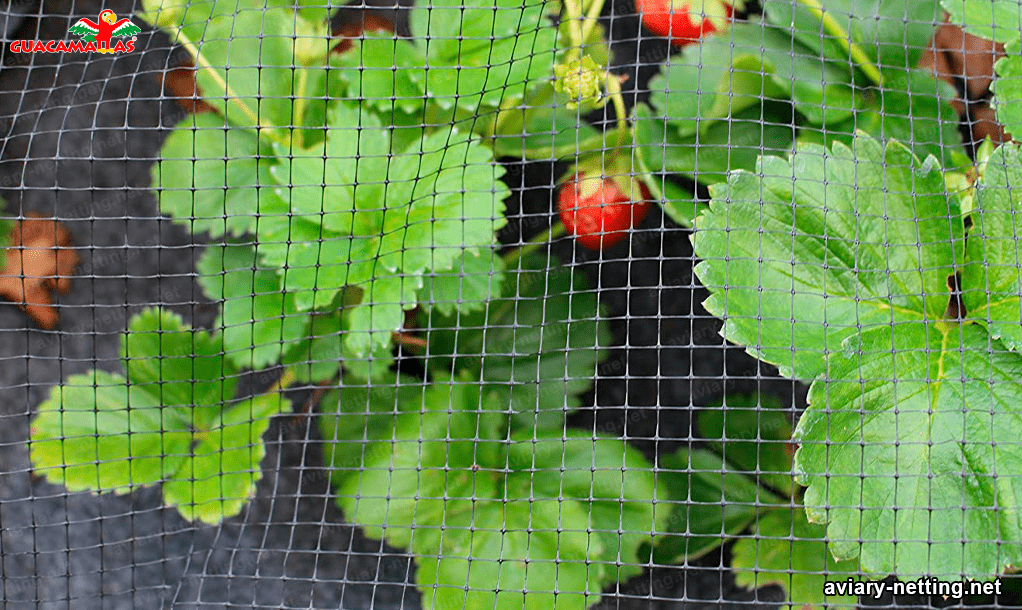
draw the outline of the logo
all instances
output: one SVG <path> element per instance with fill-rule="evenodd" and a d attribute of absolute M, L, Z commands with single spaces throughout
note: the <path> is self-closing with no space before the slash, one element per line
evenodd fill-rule
<path fill-rule="evenodd" d="M 82 38 L 76 41 L 52 40 L 48 41 L 38 40 L 27 40 L 13 41 L 10 46 L 11 51 L 17 53 L 85 53 L 94 52 L 107 53 L 130 52 L 134 51 L 134 44 L 141 29 L 126 18 L 118 20 L 114 12 L 108 9 L 102 11 L 98 17 L 98 23 L 83 17 L 69 29 L 69 33 Z M 114 45 L 112 38 L 128 38 L 128 40 L 117 40 Z"/>

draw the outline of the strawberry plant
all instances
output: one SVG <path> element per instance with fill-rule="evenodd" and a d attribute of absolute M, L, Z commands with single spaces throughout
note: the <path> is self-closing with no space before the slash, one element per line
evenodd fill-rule
<path fill-rule="evenodd" d="M 656 537 L 651 556 L 656 563 L 665 564 L 695 560 L 732 539 L 732 566 L 737 584 L 751 589 L 772 584 L 782 586 L 791 608 L 817 607 L 823 604 L 855 604 L 854 596 L 824 596 L 824 582 L 858 574 L 855 561 L 838 561 L 828 556 L 825 546 L 825 526 L 809 522 L 801 503 L 803 490 L 793 480 L 791 426 L 777 398 L 728 395 L 723 404 L 715 404 L 700 412 L 697 419 L 700 436 L 709 448 L 683 449 L 660 458 L 656 489 L 673 504 L 665 533 Z"/>
<path fill-rule="evenodd" d="M 850 143 L 855 130 L 910 143 L 915 153 L 924 158 L 931 154 L 949 165 L 962 165 L 964 157 L 955 112 L 949 103 L 956 96 L 953 88 L 916 66 L 933 32 L 937 7 L 932 1 L 849 3 L 841 0 L 813 1 L 770 0 L 764 3 L 764 16 L 735 22 L 725 35 L 710 37 L 672 57 L 662 74 L 652 80 L 650 103 L 634 109 L 634 143 L 653 194 L 663 201 L 665 212 L 685 227 L 703 207 L 672 185 L 666 176 L 678 174 L 708 185 L 723 181 L 729 169 L 753 170 L 760 154 L 787 154 L 796 143 Z M 673 189 L 673 196 L 660 197 L 662 189 Z"/>
<path fill-rule="evenodd" d="M 146 1 L 146 17 L 191 53 L 200 112 L 190 115 L 169 134 L 151 178 L 160 209 L 172 220 L 212 240 L 196 264 L 199 286 L 221 307 L 214 331 L 192 330 L 170 311 L 148 310 L 132 318 L 122 344 L 123 374 L 96 371 L 70 377 L 41 405 L 32 430 L 32 460 L 38 473 L 75 491 L 126 493 L 143 486 L 162 485 L 163 499 L 186 518 L 214 524 L 239 513 L 256 488 L 269 420 L 286 408 L 282 392 L 294 384 L 318 386 L 316 422 L 329 447 L 325 459 L 346 516 L 371 534 L 408 549 L 418 558 L 417 578 L 428 607 L 584 607 L 598 599 L 602 588 L 641 570 L 638 549 L 658 527 L 651 467 L 642 455 L 618 439 L 565 430 L 565 416 L 577 407 L 609 340 L 593 296 L 570 271 L 553 269 L 536 253 L 540 240 L 498 256 L 493 234 L 505 224 L 503 201 L 510 193 L 493 153 L 548 156 L 558 147 L 525 141 L 513 151 L 507 141 L 537 117 L 514 111 L 523 101 L 558 100 L 557 107 L 615 102 L 619 142 L 628 135 L 618 81 L 579 49 L 598 30 L 592 17 L 570 27 L 573 51 L 554 48 L 561 29 L 539 6 L 494 0 L 435 2 L 412 11 L 413 41 L 385 32 L 365 32 L 345 50 L 327 36 L 326 14 L 319 7 L 250 1 L 199 3 Z M 239 395 L 236 379 L 244 370 L 272 370 L 273 384 L 252 396 Z M 424 369 L 412 375 L 394 361 L 397 350 Z M 581 7 L 565 2 L 565 13 L 581 19 Z M 560 109 L 539 115 L 552 119 L 570 116 Z"/>
<path fill-rule="evenodd" d="M 885 145 L 861 133 L 851 147 L 807 145 L 788 160 L 763 156 L 754 173 L 738 171 L 712 189 L 710 208 L 697 219 L 693 245 L 702 260 L 695 271 L 711 294 L 703 306 L 725 320 L 724 335 L 790 377 L 812 381 L 808 409 L 797 424 L 795 469 L 800 483 L 807 486 L 804 502 L 810 522 L 826 524 L 830 550 L 837 560 L 857 560 L 864 573 L 914 578 L 924 575 L 988 579 L 1022 560 L 1021 526 L 1004 511 L 1018 500 L 1004 478 L 1019 467 L 1013 435 L 1019 396 L 1017 378 L 1022 368 L 1018 263 L 1016 249 L 1017 184 L 1022 168 L 1016 144 L 994 150 L 974 187 L 949 193 L 949 180 L 934 157 L 922 161 L 896 140 Z"/>
<path fill-rule="evenodd" d="M 372 535 L 412 551 L 417 563 L 416 579 L 426 607 L 583 608 L 597 601 L 604 586 L 640 573 L 639 548 L 662 523 L 665 511 L 654 512 L 654 477 L 646 458 L 620 440 L 563 428 L 565 413 L 578 404 L 575 394 L 585 388 L 607 338 L 605 329 L 593 321 L 597 300 L 568 271 L 547 269 L 545 258 L 533 255 L 522 258 L 519 270 L 506 276 L 503 299 L 453 325 L 442 312 L 429 313 L 431 331 L 426 380 L 390 375 L 387 385 L 367 385 L 349 379 L 321 401 L 320 429 L 327 444 L 326 456 L 344 511 Z"/>
<path fill-rule="evenodd" d="M 149 309 L 134 317 L 121 345 L 125 376 L 98 370 L 68 378 L 41 406 L 32 427 L 31 458 L 37 473 L 73 491 L 125 493 L 139 487 L 162 483 L 165 503 L 176 507 L 185 518 L 214 523 L 241 510 L 260 474 L 259 463 L 265 453 L 261 438 L 273 416 L 285 408 L 283 399 L 273 391 L 249 398 L 236 398 L 237 370 L 224 353 L 223 335 L 190 329 L 175 314 Z"/>
<path fill-rule="evenodd" d="M 823 572 L 989 577 L 1022 560 L 1016 493 L 999 475 L 1019 467 L 1012 437 L 1022 339 L 1014 218 L 1022 161 L 1017 147 L 984 148 L 968 173 L 947 85 L 916 68 L 937 16 L 932 1 L 764 0 L 764 15 L 736 18 L 732 1 L 638 3 L 644 26 L 683 49 L 654 81 L 650 101 L 628 109 L 598 20 L 604 1 L 433 0 L 410 9 L 411 39 L 384 28 L 341 41 L 330 36 L 328 10 L 304 0 L 143 0 L 144 16 L 189 52 L 196 110 L 169 131 L 151 179 L 161 213 L 209 243 L 195 265 L 197 284 L 220 309 L 214 330 L 194 329 L 169 310 L 147 309 L 131 318 L 122 341 L 122 372 L 99 370 L 73 375 L 52 390 L 32 424 L 30 455 L 37 473 L 73 491 L 120 494 L 155 485 L 185 519 L 216 523 L 242 512 L 260 477 L 264 435 L 294 386 L 313 390 L 308 411 L 325 443 L 325 464 L 345 518 L 415 557 L 417 586 L 428 608 L 583 608 L 597 601 L 605 587 L 638 574 L 644 565 L 696 558 L 748 530 L 756 536 L 735 541 L 732 560 L 740 585 L 782 584 L 792 604 L 851 600 L 821 600 Z M 793 433 L 778 405 L 741 403 L 701 413 L 698 426 L 709 447 L 659 457 L 657 470 L 623 439 L 569 429 L 566 417 L 579 407 L 609 340 L 596 297 L 577 276 L 536 253 L 548 240 L 567 232 L 582 246 L 599 252 L 618 245 L 647 214 L 654 199 L 680 224 L 695 225 L 696 274 L 711 294 L 704 307 L 725 320 L 724 336 L 792 378 L 811 381 L 810 404 Z M 560 224 L 502 252 L 496 241 L 510 193 L 499 158 L 571 162 L 554 187 Z M 952 16 L 1018 52 L 1019 40 L 989 26 L 983 15 L 1018 18 L 1003 1 L 962 0 Z M 1014 55 L 998 63 L 998 113 L 1010 128 L 1017 123 Z M 699 203 L 671 175 L 710 189 L 711 202 Z M 605 107 L 615 122 L 604 132 L 582 118 Z M 265 371 L 255 388 L 237 381 L 248 371 Z"/>
<path fill-rule="evenodd" d="M 188 116 L 168 137 L 152 176 L 161 210 L 182 225 L 221 242 L 208 247 L 196 266 L 206 296 L 223 303 L 216 333 L 204 340 L 224 351 L 222 361 L 211 369 L 177 344 L 151 340 L 127 356 L 128 378 L 90 376 L 96 392 L 108 384 L 120 396 L 137 395 L 147 408 L 190 405 L 213 412 L 193 421 L 183 415 L 175 419 L 197 434 L 219 421 L 233 388 L 183 403 L 153 387 L 151 396 L 126 390 L 141 382 L 130 375 L 132 359 L 171 364 L 183 372 L 199 368 L 228 379 L 240 370 L 284 365 L 277 389 L 296 381 L 321 384 L 337 376 L 342 361 L 347 376 L 373 380 L 387 372 L 395 339 L 410 309 L 472 312 L 492 297 L 490 285 L 500 285 L 502 266 L 493 255 L 494 232 L 504 224 L 502 200 L 509 194 L 491 152 L 472 131 L 473 126 L 452 116 L 443 124 L 436 112 L 498 106 L 515 91 L 498 87 L 470 103 L 447 89 L 452 79 L 429 80 L 439 89 L 419 90 L 418 114 L 381 111 L 381 102 L 344 96 L 363 71 L 344 66 L 346 56 L 330 53 L 338 40 L 327 37 L 326 13 L 318 8 L 245 2 L 147 3 L 146 17 L 165 30 L 191 54 L 200 97 L 213 111 Z M 36 464 L 71 488 L 120 491 L 169 478 L 170 471 L 108 486 L 104 478 L 59 477 L 50 469 L 63 454 L 100 460 L 122 458 L 120 445 L 99 443 L 97 452 L 70 452 L 89 440 L 65 431 L 65 412 L 82 410 L 78 429 L 89 422 L 100 440 L 106 433 L 89 413 L 110 409 L 126 419 L 131 401 L 96 401 L 87 405 L 68 402 L 58 388 L 36 419 L 34 437 L 48 442 L 38 446 Z M 539 27 L 539 10 L 480 6 L 464 24 L 469 34 L 486 12 L 502 27 L 511 21 L 552 47 L 556 29 Z M 189 516 L 215 521 L 240 511 L 241 502 L 226 503 L 224 512 L 187 510 L 188 501 L 164 484 L 165 500 Z M 553 68 L 540 60 L 510 63 L 504 78 L 528 79 Z M 441 19 L 415 18 L 428 36 L 449 36 L 450 14 Z M 430 69 L 443 72 L 442 59 L 456 61 L 452 50 L 430 45 Z M 161 443 L 130 445 L 133 459 L 160 454 Z M 223 490 L 231 500 L 251 494 L 250 486 Z M 128 334 L 163 331 L 131 325 Z M 87 384 L 85 378 L 72 378 L 69 388 Z M 498 30 L 507 38 L 516 38 L 518 30 Z M 259 450 L 253 450 L 251 468 L 258 464 Z M 146 422 L 160 427 L 161 418 Z"/>

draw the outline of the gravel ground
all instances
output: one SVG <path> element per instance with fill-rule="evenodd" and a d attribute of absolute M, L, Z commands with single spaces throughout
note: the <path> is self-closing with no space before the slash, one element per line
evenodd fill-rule
<path fill-rule="evenodd" d="M 162 508 L 157 489 L 122 497 L 74 494 L 31 477 L 26 442 L 31 414 L 59 380 L 94 367 L 116 371 L 119 340 L 128 318 L 143 307 L 158 303 L 182 314 L 196 326 L 210 326 L 217 311 L 202 296 L 191 274 L 203 244 L 161 217 L 149 190 L 149 168 L 169 127 L 182 117 L 179 107 L 162 97 L 152 73 L 175 61 L 165 37 L 143 33 L 133 55 L 91 59 L 7 56 L 0 76 L 0 190 L 11 214 L 29 211 L 62 219 L 72 232 L 82 260 L 72 292 L 58 300 L 63 322 L 55 332 L 40 331 L 12 306 L 0 305 L 0 566 L 4 608 L 92 609 L 236 607 L 337 608 L 419 608 L 409 558 L 348 526 L 332 500 L 314 435 L 307 427 L 279 417 L 267 435 L 269 449 L 257 495 L 242 515 L 214 528 L 197 526 Z M 718 337 L 719 323 L 699 306 L 706 293 L 694 283 L 688 234 L 657 213 L 651 213 L 631 243 L 615 247 L 599 260 L 562 241 L 555 253 L 588 275 L 609 312 L 616 345 L 586 399 L 590 405 L 571 418 L 580 427 L 624 435 L 651 457 L 689 442 L 691 410 L 733 391 L 774 393 L 796 409 L 804 405 L 805 388 L 782 379 Z M 733 586 L 726 549 L 686 567 L 656 569 L 608 591 L 600 609 L 777 607 L 782 595 L 777 587 L 746 592 Z M 512 221 L 503 238 L 518 239 L 530 219 L 550 214 L 550 182 L 566 168 L 531 164 L 511 169 L 509 181 L 517 194 L 508 205 Z M 19 38 L 63 38 L 71 16 L 96 15 L 103 7 L 129 15 L 126 2 L 46 0 L 41 10 L 50 17 L 25 23 Z M 610 23 L 619 64 L 656 63 L 667 53 L 661 42 L 635 43 L 635 18 L 615 18 Z M 631 86 L 640 91 L 652 69 L 635 70 Z"/>

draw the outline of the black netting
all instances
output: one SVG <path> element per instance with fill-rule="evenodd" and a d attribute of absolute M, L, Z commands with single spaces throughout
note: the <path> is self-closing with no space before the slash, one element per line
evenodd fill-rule
<path fill-rule="evenodd" d="M 339 6 L 292 0 L 0 0 L 0 406 L 0 597 L 5 608 L 352 608 L 520 609 L 1018 605 L 1022 528 L 1019 512 L 1022 297 L 1017 220 L 1022 161 L 1010 134 L 1020 119 L 1022 6 L 1017 0 L 525 0 L 440 0 Z"/>

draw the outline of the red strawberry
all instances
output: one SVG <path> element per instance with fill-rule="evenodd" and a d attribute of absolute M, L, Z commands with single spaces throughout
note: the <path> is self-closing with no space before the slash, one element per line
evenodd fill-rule
<path fill-rule="evenodd" d="M 732 2 L 726 0 L 636 0 L 636 7 L 642 18 L 643 25 L 654 34 L 668 38 L 673 46 L 680 47 L 697 42 L 704 36 L 716 32 L 723 32 L 727 30 L 734 10 Z"/>
<path fill-rule="evenodd" d="M 562 187 L 558 197 L 558 208 L 561 220 L 567 229 L 586 248 L 597 251 L 613 246 L 626 238 L 628 229 L 644 220 L 650 208 L 650 195 L 645 186 L 640 184 L 643 201 L 633 202 L 612 178 L 587 178 L 581 173 L 576 175 L 574 180 Z"/>

